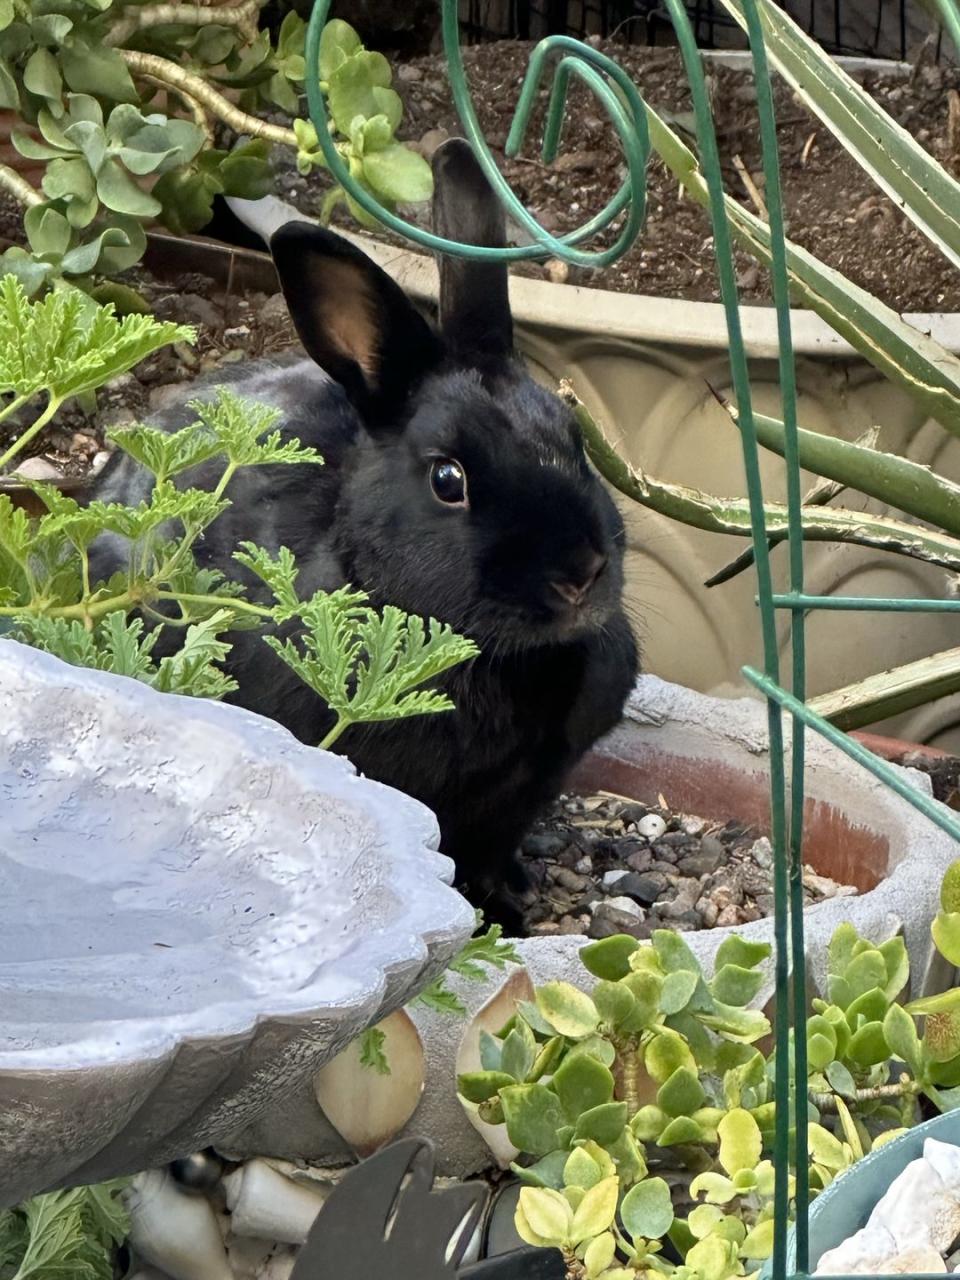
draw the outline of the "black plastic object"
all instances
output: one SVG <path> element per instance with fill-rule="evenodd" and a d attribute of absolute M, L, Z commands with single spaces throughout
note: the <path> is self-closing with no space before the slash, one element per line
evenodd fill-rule
<path fill-rule="evenodd" d="M 411 1138 L 395 1144 L 369 1158 L 347 1173 L 323 1206 L 298 1257 L 290 1280 L 367 1280 L 378 1275 L 397 1280 L 564 1280 L 563 1257 L 555 1250 L 522 1249 L 459 1269 L 463 1255 L 481 1220 L 488 1194 L 482 1183 L 466 1183 L 439 1190 L 433 1190 L 435 1159 L 430 1142 Z"/>

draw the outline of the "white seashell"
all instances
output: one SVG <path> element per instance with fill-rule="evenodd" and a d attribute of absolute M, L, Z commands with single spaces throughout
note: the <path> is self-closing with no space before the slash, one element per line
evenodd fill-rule
<path fill-rule="evenodd" d="M 929 1138 L 924 1142 L 923 1158 L 937 1172 L 948 1191 L 952 1193 L 956 1199 L 960 1202 L 960 1147 Z"/>
<path fill-rule="evenodd" d="M 295 1183 L 278 1172 L 263 1160 L 255 1159 L 245 1163 L 241 1168 L 223 1179 L 228 1208 L 232 1211 L 231 1227 L 233 1234 L 292 1244 L 303 1244 L 327 1195 L 321 1190 Z"/>
<path fill-rule="evenodd" d="M 897 1253 L 928 1244 L 941 1253 L 947 1250 L 960 1233 L 960 1203 L 945 1185 L 936 1169 L 923 1158 L 910 1163 L 892 1184 L 871 1215 L 868 1224 L 882 1224 L 896 1240 Z"/>
<path fill-rule="evenodd" d="M 922 1275 L 927 1274 L 946 1273 L 947 1267 L 940 1253 L 930 1246 L 920 1246 L 900 1253 L 886 1264 L 889 1274 Z"/>
<path fill-rule="evenodd" d="M 179 1190 L 175 1181 L 166 1170 L 151 1170 L 137 1175 L 124 1195 L 131 1222 L 129 1241 L 137 1256 L 166 1274 L 172 1280 L 233 1280 L 214 1210 L 205 1198 L 186 1195 Z"/>
<path fill-rule="evenodd" d="M 898 1253 L 896 1242 L 890 1233 L 882 1225 L 868 1223 L 865 1227 L 833 1249 L 824 1253 L 817 1264 L 814 1275 L 826 1275 L 885 1274 L 887 1261 Z"/>

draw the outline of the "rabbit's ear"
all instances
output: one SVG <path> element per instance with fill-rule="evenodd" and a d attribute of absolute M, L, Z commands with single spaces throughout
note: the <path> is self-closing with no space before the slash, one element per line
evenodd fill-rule
<path fill-rule="evenodd" d="M 441 255 L 439 260 L 440 282 L 440 328 L 447 345 L 463 358 L 509 355 L 513 348 L 513 329 L 508 297 L 508 272 L 504 262 Z M 506 242 L 504 210 L 474 155 L 469 143 L 456 137 L 444 143 L 433 155 L 434 186 L 433 217 L 434 231 L 445 238 L 481 246 L 502 248 Z"/>
<path fill-rule="evenodd" d="M 428 324 L 399 287 L 382 269 L 346 239 L 311 223 L 295 222 L 282 225 L 271 238 L 270 247 L 293 323 L 309 356 L 342 387 L 363 416 L 373 421 L 387 419 L 401 408 L 414 386 L 442 357 L 441 343 Z"/>

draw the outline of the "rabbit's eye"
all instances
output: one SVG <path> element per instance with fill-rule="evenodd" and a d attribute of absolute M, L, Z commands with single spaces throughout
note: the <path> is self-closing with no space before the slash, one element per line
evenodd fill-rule
<path fill-rule="evenodd" d="M 433 461 L 430 470 L 430 482 L 432 490 L 437 499 L 446 505 L 466 505 L 466 476 L 464 470 L 456 460 L 447 458 L 440 458 Z"/>

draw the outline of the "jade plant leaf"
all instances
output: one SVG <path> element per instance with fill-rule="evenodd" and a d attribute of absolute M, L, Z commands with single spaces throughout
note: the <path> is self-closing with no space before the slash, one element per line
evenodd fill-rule
<path fill-rule="evenodd" d="M 374 191 L 388 200 L 398 202 L 415 202 L 429 200 L 433 191 L 433 180 L 431 168 L 424 158 L 401 143 L 393 143 L 378 150 L 365 153 L 362 161 L 364 178 Z"/>
<path fill-rule="evenodd" d="M 715 959 L 715 972 L 730 964 L 744 968 L 754 968 L 772 955 L 772 947 L 770 943 L 751 942 L 737 935 L 731 935 L 719 946 Z"/>
<path fill-rule="evenodd" d="M 731 1179 L 721 1174 L 708 1171 L 697 1176 L 690 1184 L 690 1194 L 695 1197 L 704 1194 L 707 1204 L 720 1205 L 725 1205 L 735 1198 L 737 1194 L 735 1186 Z"/>
<path fill-rule="evenodd" d="M 679 1116 L 671 1118 L 657 1140 L 657 1146 L 664 1148 L 671 1146 L 703 1142 L 703 1132 L 699 1125 L 692 1117 L 684 1116 Z"/>
<path fill-rule="evenodd" d="M 699 1080 L 697 1073 L 685 1067 L 679 1067 L 660 1088 L 657 1095 L 657 1105 L 670 1117 L 691 1116 L 703 1103 L 706 1096 Z"/>
<path fill-rule="evenodd" d="M 877 1021 L 863 1024 L 853 1035 L 848 1051 L 848 1056 L 856 1063 L 865 1068 L 884 1062 L 891 1055 L 884 1030 L 884 1023 Z"/>
<path fill-rule="evenodd" d="M 623 1102 L 608 1102 L 585 1111 L 578 1117 L 574 1132 L 574 1139 L 578 1141 L 589 1139 L 604 1147 L 608 1147 L 618 1141 L 626 1125 L 628 1114 L 627 1104 Z"/>
<path fill-rule="evenodd" d="M 614 1260 L 616 1252 L 616 1242 L 612 1233 L 608 1231 L 598 1236 L 591 1241 L 584 1254 L 583 1265 L 588 1280 L 594 1280 L 607 1270 Z"/>
<path fill-rule="evenodd" d="M 573 1212 L 569 1203 L 561 1194 L 548 1188 L 534 1188 L 524 1187 L 520 1192 L 515 1224 L 520 1235 L 529 1244 L 541 1247 L 552 1245 L 556 1247 L 570 1239 L 573 1223 Z"/>
<path fill-rule="evenodd" d="M 610 1070 L 594 1058 L 582 1054 L 565 1060 L 553 1076 L 553 1087 L 568 1118 L 573 1121 L 583 1114 L 608 1103 L 613 1099 L 614 1079 Z"/>
<path fill-rule="evenodd" d="M 922 1051 L 915 1023 L 908 1013 L 899 1004 L 892 1004 L 884 1019 L 883 1026 L 884 1037 L 891 1051 L 905 1062 L 912 1073 L 917 1077 L 922 1071 Z"/>
<path fill-rule="evenodd" d="M 759 969 L 740 966 L 729 962 L 716 970 L 710 985 L 710 989 L 716 1000 L 728 1005 L 741 1007 L 749 1004 L 759 992 L 764 983 L 764 975 Z"/>
<path fill-rule="evenodd" d="M 642 1142 L 656 1142 L 669 1123 L 669 1118 L 661 1108 L 653 1104 L 647 1104 L 639 1109 L 631 1121 L 631 1129 L 637 1139 Z"/>
<path fill-rule="evenodd" d="M 731 1177 L 740 1170 L 754 1168 L 759 1162 L 762 1149 L 762 1136 L 756 1120 L 744 1109 L 736 1109 L 729 1112 L 718 1125 L 718 1135 L 720 1140 L 719 1161 L 726 1173 Z"/>
<path fill-rule="evenodd" d="M 639 943 L 628 935 L 618 935 L 590 943 L 583 947 L 579 954 L 580 961 L 593 976 L 607 982 L 614 983 L 626 977 L 631 972 L 630 958 L 638 949 Z"/>
<path fill-rule="evenodd" d="M 623 1199 L 620 1212 L 623 1225 L 631 1239 L 635 1241 L 641 1239 L 656 1240 L 666 1235 L 673 1223 L 674 1214 L 670 1190 L 666 1181 L 659 1177 L 648 1177 L 631 1189 Z"/>
<path fill-rule="evenodd" d="M 931 929 L 933 940 L 938 950 L 950 964 L 960 967 L 960 912 L 951 912 L 941 911 L 934 920 Z"/>
<path fill-rule="evenodd" d="M 510 1166 L 512 1171 L 520 1181 L 528 1185 L 538 1187 L 547 1187 L 560 1191 L 565 1186 L 564 1173 L 568 1157 L 566 1151 L 553 1151 L 530 1166 L 522 1166 L 515 1163 Z"/>
<path fill-rule="evenodd" d="M 687 1007 L 701 980 L 699 974 L 681 969 L 670 973 L 663 979 L 660 995 L 660 1009 L 666 1015 L 678 1014 Z"/>
<path fill-rule="evenodd" d="M 558 1131 L 565 1121 L 559 1099 L 553 1091 L 538 1083 L 503 1087 L 499 1094 L 510 1140 L 517 1149 L 535 1156 L 545 1156 L 554 1151 L 561 1145 L 558 1139 Z"/>
<path fill-rule="evenodd" d="M 577 1245 L 608 1230 L 612 1223 L 616 1214 L 619 1190 L 619 1179 L 614 1176 L 603 1180 L 588 1190 L 574 1213 L 570 1238 L 573 1244 Z"/>
<path fill-rule="evenodd" d="M 463 1074 L 458 1077 L 458 1091 L 467 1101 L 479 1104 L 497 1095 L 501 1089 L 517 1084 L 515 1076 L 497 1070 L 488 1070 Z"/>
<path fill-rule="evenodd" d="M 577 1147 L 570 1154 L 565 1163 L 563 1170 L 563 1184 L 569 1186 L 577 1186 L 587 1190 L 594 1186 L 601 1181 L 604 1175 L 596 1160 L 582 1147 Z"/>
<path fill-rule="evenodd" d="M 503 1042 L 500 1070 L 512 1077 L 518 1083 L 526 1080 L 533 1066 L 537 1056 L 537 1045 L 532 1032 L 523 1019 L 518 1019 L 514 1027 Z"/>
<path fill-rule="evenodd" d="M 580 1039 L 596 1032 L 600 1019 L 597 1008 L 589 997 L 570 984 L 562 982 L 550 982 L 538 989 L 536 998 L 538 1007 L 546 1022 L 559 1034 L 574 1039 Z"/>
<path fill-rule="evenodd" d="M 659 1085 L 665 1083 L 676 1070 L 682 1067 L 696 1073 L 697 1065 L 685 1040 L 675 1032 L 661 1031 L 651 1039 L 645 1050 L 644 1063 L 647 1072 Z"/>

